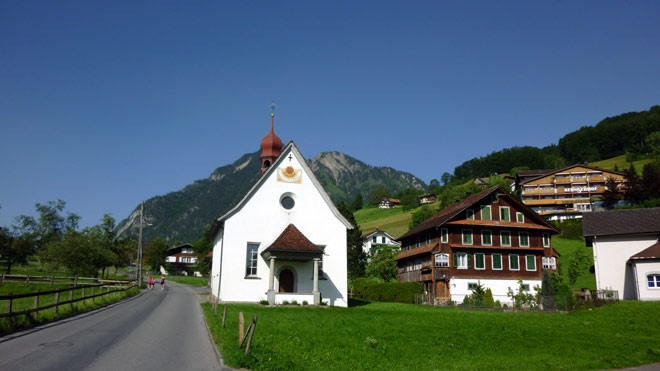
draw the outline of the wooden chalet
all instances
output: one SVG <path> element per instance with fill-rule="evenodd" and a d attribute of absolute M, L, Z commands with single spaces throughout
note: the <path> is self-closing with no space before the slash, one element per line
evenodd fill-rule
<path fill-rule="evenodd" d="M 378 207 L 382 209 L 386 209 L 393 208 L 396 206 L 401 204 L 401 200 L 387 197 L 383 197 L 379 202 Z"/>
<path fill-rule="evenodd" d="M 450 205 L 397 239 L 402 242 L 401 252 L 396 259 L 399 271 L 397 280 L 405 282 L 415 281 L 422 282 L 425 290 L 434 303 L 450 300 L 460 302 L 479 283 L 492 290 L 494 298 L 504 303 L 509 301 L 506 295 L 508 288 L 517 290 L 519 278 L 528 289 L 540 284 L 544 269 L 557 270 L 556 258 L 560 255 L 552 248 L 551 234 L 559 233 L 557 229 L 501 187 L 495 186 Z"/>

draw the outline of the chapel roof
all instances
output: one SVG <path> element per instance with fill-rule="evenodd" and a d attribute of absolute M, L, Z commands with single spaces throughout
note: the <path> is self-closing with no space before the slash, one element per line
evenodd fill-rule
<path fill-rule="evenodd" d="M 637 260 L 656 259 L 660 259 L 660 241 L 659 241 L 642 251 L 630 257 L 631 260 Z"/>
<path fill-rule="evenodd" d="M 274 132 L 274 116 L 275 115 L 271 114 L 271 129 L 269 133 L 262 139 L 261 144 L 261 157 L 277 157 L 280 155 L 283 145 L 282 141 Z"/>
<path fill-rule="evenodd" d="M 313 243 L 293 224 L 289 224 L 273 243 L 264 250 L 264 252 L 286 251 L 305 252 L 323 253 L 323 249 Z"/>

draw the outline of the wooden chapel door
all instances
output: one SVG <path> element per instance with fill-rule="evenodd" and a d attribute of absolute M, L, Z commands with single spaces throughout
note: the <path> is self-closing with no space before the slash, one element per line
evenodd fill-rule
<path fill-rule="evenodd" d="M 294 290 L 294 276 L 292 271 L 288 269 L 285 269 L 280 272 L 279 277 L 279 292 L 293 292 Z"/>

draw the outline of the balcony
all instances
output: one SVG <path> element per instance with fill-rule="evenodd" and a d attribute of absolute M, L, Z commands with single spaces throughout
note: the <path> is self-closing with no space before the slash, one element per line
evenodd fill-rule
<path fill-rule="evenodd" d="M 419 282 L 421 279 L 421 271 L 414 271 L 410 272 L 407 272 L 399 273 L 398 280 L 400 282 Z"/>
<path fill-rule="evenodd" d="M 555 178 L 554 182 L 557 184 L 562 184 L 571 183 L 571 179 L 569 178 Z"/>
<path fill-rule="evenodd" d="M 553 194 L 555 193 L 555 189 L 554 188 L 546 189 L 528 188 L 530 189 L 524 189 L 523 191 L 523 195 L 538 195 L 549 194 Z"/>
<path fill-rule="evenodd" d="M 605 181 L 605 177 L 601 175 L 602 176 L 589 176 L 588 178 L 589 182 L 603 182 Z"/>

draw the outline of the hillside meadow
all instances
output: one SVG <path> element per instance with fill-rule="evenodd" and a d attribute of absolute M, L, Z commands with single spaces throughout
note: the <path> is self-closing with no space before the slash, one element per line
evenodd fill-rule
<path fill-rule="evenodd" d="M 275 307 L 252 305 L 228 305 L 226 329 L 221 326 L 222 306 L 215 317 L 210 303 L 202 305 L 209 327 L 227 366 L 257 370 L 315 370 L 319 369 L 356 370 L 380 369 L 395 370 L 431 370 L 435 369 L 474 370 L 508 369 L 515 370 L 541 370 L 552 369 L 589 370 L 627 367 L 660 361 L 660 315 L 660 302 L 622 302 L 591 310 L 584 310 L 568 314 L 554 313 L 512 313 L 464 310 L 395 303 L 373 303 L 353 301 L 351 308 Z M 238 312 L 244 312 L 247 325 L 255 314 L 259 316 L 249 356 L 238 348 Z"/>

